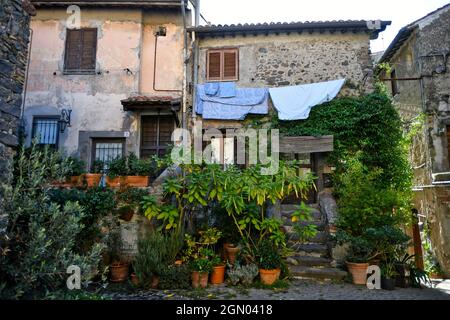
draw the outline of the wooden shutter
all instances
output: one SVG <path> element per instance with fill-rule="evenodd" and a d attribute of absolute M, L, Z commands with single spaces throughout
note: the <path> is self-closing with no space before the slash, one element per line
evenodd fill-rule
<path fill-rule="evenodd" d="M 210 80 L 221 80 L 221 52 L 219 51 L 210 51 L 208 52 L 208 56 L 207 69 L 208 67 L 207 74 L 207 79 Z"/>
<path fill-rule="evenodd" d="M 82 34 L 81 30 L 69 30 L 68 28 L 66 38 L 66 51 L 65 70 L 78 70 L 80 67 L 80 60 L 79 58 L 81 54 L 82 44 Z"/>
<path fill-rule="evenodd" d="M 447 138 L 448 152 L 448 156 L 449 164 L 450 166 L 450 126 L 448 126 L 446 127 L 447 131 Z"/>
<path fill-rule="evenodd" d="M 175 127 L 174 118 L 171 116 L 166 116 L 162 115 L 160 116 L 157 115 L 153 116 L 143 116 L 141 124 L 142 124 L 141 147 L 141 158 L 145 158 L 154 155 L 159 155 L 161 156 L 165 154 L 168 147 L 172 142 L 172 134 Z"/>
<path fill-rule="evenodd" d="M 66 42 L 65 65 L 65 72 L 84 73 L 90 73 L 95 71 L 97 42 L 97 29 L 85 29 L 73 30 L 67 29 Z"/>
<path fill-rule="evenodd" d="M 85 29 L 82 34 L 83 36 L 80 66 L 80 70 L 95 70 L 96 57 L 97 35 L 97 29 Z"/>
<path fill-rule="evenodd" d="M 237 80 L 238 78 L 238 53 L 236 49 L 232 49 L 234 50 L 224 50 L 223 55 L 223 80 Z"/>

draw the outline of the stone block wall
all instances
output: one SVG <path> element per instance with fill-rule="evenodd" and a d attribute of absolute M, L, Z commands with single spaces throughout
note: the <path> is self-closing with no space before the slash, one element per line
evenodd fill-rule
<path fill-rule="evenodd" d="M 21 114 L 22 98 L 22 94 L 24 85 L 28 54 L 28 47 L 30 35 L 29 29 L 30 15 L 34 15 L 34 8 L 28 1 L 16 0 L 1 0 L 0 11 L 0 181 L 4 181 L 9 172 L 8 168 L 16 147 L 18 146 L 19 139 L 18 135 L 19 119 Z"/>

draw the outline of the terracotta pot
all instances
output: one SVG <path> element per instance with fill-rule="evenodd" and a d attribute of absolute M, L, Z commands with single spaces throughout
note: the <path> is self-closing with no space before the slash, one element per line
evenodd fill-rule
<path fill-rule="evenodd" d="M 151 288 L 153 289 L 157 289 L 158 287 L 159 281 L 159 277 L 155 276 L 152 276 Z"/>
<path fill-rule="evenodd" d="M 223 246 L 223 251 L 222 249 L 223 256 L 223 260 L 226 261 L 228 260 L 227 249 L 227 247 L 231 245 L 232 244 L 226 243 L 224 243 Z"/>
<path fill-rule="evenodd" d="M 149 177 L 147 176 L 126 176 L 125 179 L 125 185 L 132 187 L 147 187 L 149 184 Z"/>
<path fill-rule="evenodd" d="M 205 288 L 207 287 L 208 283 L 209 273 L 205 272 L 200 272 L 199 275 L 199 279 L 200 287 L 204 289 Z"/>
<path fill-rule="evenodd" d="M 112 188 L 117 188 L 119 187 L 125 182 L 123 177 L 116 177 L 114 178 L 106 177 L 106 185 Z"/>
<path fill-rule="evenodd" d="M 224 283 L 225 271 L 225 265 L 219 265 L 221 266 L 217 266 L 213 267 L 213 270 L 211 274 L 211 278 L 210 280 L 211 284 L 216 285 Z"/>
<path fill-rule="evenodd" d="M 236 258 L 237 255 L 240 250 L 238 247 L 230 246 L 230 245 L 226 247 L 227 257 L 229 259 L 227 259 L 231 265 L 234 265 Z"/>
<path fill-rule="evenodd" d="M 281 273 L 280 269 L 269 270 L 261 269 L 259 270 L 261 282 L 266 285 L 271 285 L 276 282 L 279 278 L 280 273 Z"/>
<path fill-rule="evenodd" d="M 131 283 L 132 281 L 133 285 L 138 286 L 139 284 L 139 280 L 135 273 L 132 273 L 130 277 L 131 279 Z"/>
<path fill-rule="evenodd" d="M 193 271 L 191 275 L 191 284 L 194 289 L 198 288 L 200 284 L 199 282 L 200 278 L 200 275 L 198 271 Z"/>
<path fill-rule="evenodd" d="M 114 263 L 110 265 L 110 269 L 111 273 L 110 280 L 112 282 L 121 282 L 125 281 L 128 277 L 129 269 L 129 264 L 127 263 Z"/>
<path fill-rule="evenodd" d="M 94 187 L 99 186 L 102 175 L 103 174 L 86 174 L 85 173 L 84 178 L 86 181 L 88 187 Z"/>
<path fill-rule="evenodd" d="M 176 266 L 181 266 L 183 264 L 182 260 L 176 260 L 175 263 Z"/>
<path fill-rule="evenodd" d="M 352 275 L 353 281 L 354 284 L 359 285 L 366 285 L 367 283 L 367 270 L 369 266 L 369 263 L 354 263 L 346 262 L 347 267 L 349 271 Z"/>
<path fill-rule="evenodd" d="M 68 183 L 73 186 L 77 186 L 81 185 L 81 176 L 72 176 L 71 178 L 70 176 Z"/>
<path fill-rule="evenodd" d="M 132 207 L 130 207 L 126 206 L 128 207 L 118 209 L 120 214 L 119 218 L 127 222 L 131 221 L 134 215 L 134 211 Z"/>

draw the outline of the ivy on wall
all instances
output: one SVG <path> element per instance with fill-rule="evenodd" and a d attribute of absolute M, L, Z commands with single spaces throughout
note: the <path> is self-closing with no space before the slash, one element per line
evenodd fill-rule
<path fill-rule="evenodd" d="M 297 121 L 280 121 L 275 114 L 272 120 L 272 128 L 278 128 L 283 136 L 311 136 L 334 135 L 335 143 L 335 150 L 329 158 L 330 164 L 336 167 L 337 173 L 345 171 L 345 163 L 341 160 L 358 153 L 362 162 L 369 169 L 382 169 L 378 182 L 380 188 L 391 188 L 403 191 L 411 190 L 411 172 L 407 157 L 408 151 L 407 142 L 403 133 L 402 121 L 391 100 L 387 95 L 380 93 L 373 94 L 356 97 L 347 97 L 339 98 L 327 103 L 314 107 L 308 119 Z"/>

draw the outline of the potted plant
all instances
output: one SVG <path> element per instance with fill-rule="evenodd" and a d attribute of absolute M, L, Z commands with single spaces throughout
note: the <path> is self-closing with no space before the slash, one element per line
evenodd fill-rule
<path fill-rule="evenodd" d="M 128 222 L 132 220 L 134 214 L 138 212 L 140 208 L 140 202 L 144 196 L 148 195 L 148 192 L 145 190 L 134 188 L 126 187 L 120 189 L 117 193 L 118 206 L 116 210 L 120 219 Z"/>
<path fill-rule="evenodd" d="M 384 261 L 381 265 L 381 285 L 382 289 L 387 290 L 394 290 L 396 281 L 394 277 L 398 275 L 395 268 L 395 263 L 390 261 Z"/>
<path fill-rule="evenodd" d="M 411 260 L 415 258 L 417 256 L 413 255 L 409 255 L 407 252 L 401 259 L 397 259 L 395 263 L 395 268 L 397 273 L 395 286 L 402 288 L 407 288 L 411 286 L 411 275 L 410 268 Z"/>
<path fill-rule="evenodd" d="M 85 166 L 86 168 L 86 164 L 84 161 L 77 158 L 72 157 L 68 157 L 68 161 L 70 162 L 70 169 L 66 180 L 66 184 L 69 186 L 76 186 L 80 184 L 81 180 L 81 176 L 85 174 L 86 173 Z"/>
<path fill-rule="evenodd" d="M 253 264 L 243 265 L 239 265 L 241 264 L 237 263 L 233 266 L 229 265 L 228 275 L 230 283 L 233 285 L 237 285 L 240 281 L 243 285 L 251 285 L 253 282 L 255 278 L 259 273 L 259 269 L 257 265 Z"/>
<path fill-rule="evenodd" d="M 191 262 L 192 272 L 192 287 L 197 289 L 200 285 L 201 288 L 206 288 L 208 283 L 209 272 L 210 272 L 212 268 L 212 264 L 211 261 L 208 256 L 200 256 L 199 258 Z"/>
<path fill-rule="evenodd" d="M 109 186 L 114 187 L 126 186 L 133 187 L 147 187 L 149 183 L 149 176 L 152 172 L 155 164 L 150 160 L 142 159 L 138 159 L 135 154 L 131 153 L 126 157 L 121 157 L 113 160 L 109 163 L 108 176 L 106 182 Z"/>
<path fill-rule="evenodd" d="M 121 282 L 125 281 L 128 277 L 129 269 L 129 264 L 127 260 L 123 255 L 122 250 L 122 243 L 121 234 L 117 230 L 113 230 L 109 236 L 109 252 L 111 264 L 110 265 L 110 278 L 111 282 Z"/>
<path fill-rule="evenodd" d="M 218 285 L 224 283 L 225 273 L 225 269 L 226 267 L 224 263 L 223 263 L 218 255 L 215 255 L 212 260 L 212 268 L 210 282 L 214 285 Z"/>
<path fill-rule="evenodd" d="M 338 231 L 337 235 L 340 240 L 350 245 L 346 260 L 346 265 L 348 270 L 352 276 L 353 282 L 356 285 L 367 285 L 367 270 L 369 266 L 368 261 L 372 259 L 371 256 L 373 250 L 371 244 L 364 237 L 360 236 L 354 237 L 342 232 L 343 231 Z"/>
<path fill-rule="evenodd" d="M 279 278 L 281 272 L 280 267 L 282 263 L 282 259 L 275 245 L 268 240 L 266 240 L 261 242 L 257 248 L 256 258 L 258 263 L 261 282 L 266 285 L 271 285 L 276 282 Z"/>
<path fill-rule="evenodd" d="M 99 186 L 104 169 L 104 162 L 103 162 L 99 160 L 95 160 L 90 171 L 90 173 L 87 173 L 82 176 L 84 181 L 88 187 L 90 187 Z"/>
<path fill-rule="evenodd" d="M 119 187 L 124 184 L 124 179 L 123 177 L 127 175 L 128 171 L 126 157 L 118 157 L 118 158 L 111 160 L 108 165 L 108 168 L 106 180 L 106 184 L 111 187 L 115 188 Z"/>
<path fill-rule="evenodd" d="M 224 245 L 225 253 L 226 258 L 231 265 L 234 265 L 236 260 L 236 257 L 240 250 L 239 247 L 233 244 L 232 244 L 229 243 Z"/>

